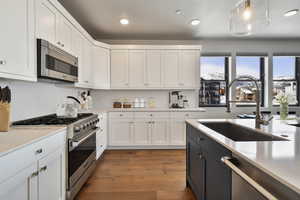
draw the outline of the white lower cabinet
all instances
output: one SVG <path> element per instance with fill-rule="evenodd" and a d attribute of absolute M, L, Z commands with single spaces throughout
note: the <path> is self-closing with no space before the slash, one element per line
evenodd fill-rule
<path fill-rule="evenodd" d="M 175 145 L 185 145 L 186 143 L 186 128 L 185 121 L 182 119 L 173 119 L 175 120 L 171 120 L 170 125 L 170 144 Z"/>
<path fill-rule="evenodd" d="M 36 171 L 37 173 L 37 167 L 36 163 L 26 167 L 22 170 L 5 181 L 0 184 L 0 199 L 7 200 L 36 200 L 38 199 L 37 195 L 38 181 Z"/>
<path fill-rule="evenodd" d="M 65 132 L 61 132 L 56 135 L 44 139 L 36 143 L 27 146 L 1 157 L 0 158 L 0 170 L 1 172 L 5 170 L 8 173 L 0 173 L 0 199 L 7 200 L 65 200 L 66 181 L 65 174 L 66 167 L 65 162 L 66 145 L 65 140 Z M 23 161 L 23 167 L 20 163 L 16 166 L 12 166 L 18 159 Z M 30 160 L 30 164 L 24 159 Z M 7 169 L 12 168 L 11 171 Z M 53 144 L 54 140 L 56 144 Z"/>
<path fill-rule="evenodd" d="M 151 139 L 151 144 L 156 145 L 167 145 L 169 144 L 168 139 L 168 130 L 169 120 L 167 119 L 156 119 L 152 121 Z"/>
<path fill-rule="evenodd" d="M 38 180 L 38 186 L 39 190 L 38 194 L 39 200 L 63 200 L 65 196 L 65 177 L 63 176 L 65 169 L 65 155 L 64 148 L 60 148 L 60 149 L 52 153 L 38 161 L 38 167 L 39 165 L 38 173 L 39 171 Z"/>
<path fill-rule="evenodd" d="M 109 129 L 109 147 L 151 147 L 155 148 L 164 147 L 169 147 L 170 149 L 180 147 L 185 147 L 186 143 L 186 127 L 185 120 L 188 119 L 201 118 L 202 113 L 196 112 L 127 112 L 123 112 L 119 113 L 115 112 L 110 112 L 109 122 L 110 126 Z"/>
<path fill-rule="evenodd" d="M 113 146 L 127 146 L 132 145 L 132 141 L 133 123 L 134 123 L 132 119 L 114 119 L 110 120 L 110 145 Z"/>
<path fill-rule="evenodd" d="M 150 144 L 151 125 L 151 121 L 150 121 L 146 119 L 138 119 L 134 121 L 134 125 L 133 142 L 134 145 L 146 145 Z"/>
<path fill-rule="evenodd" d="M 99 113 L 98 116 L 99 120 L 100 120 L 97 126 L 101 129 L 96 133 L 96 159 L 99 159 L 100 157 L 103 153 L 107 147 L 107 113 Z"/>

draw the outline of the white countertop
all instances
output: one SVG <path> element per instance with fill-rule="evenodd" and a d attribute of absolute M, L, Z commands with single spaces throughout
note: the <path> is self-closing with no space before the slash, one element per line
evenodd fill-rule
<path fill-rule="evenodd" d="M 291 141 L 260 141 L 240 142 L 234 141 L 216 132 L 201 124 L 196 120 L 187 120 L 188 123 L 230 150 L 235 154 L 245 159 L 290 188 L 300 194 L 300 128 L 286 124 L 289 123 L 298 123 L 294 120 L 283 121 L 275 119 L 267 126 L 263 126 L 259 131 L 269 134 L 279 136 L 283 134 L 289 136 L 285 138 Z M 210 119 L 208 120 L 199 120 L 201 122 L 217 121 L 218 122 L 228 122 L 255 129 L 255 119 Z"/>
<path fill-rule="evenodd" d="M 11 127 L 11 129 L 7 132 L 0 132 L 0 157 L 25 146 L 33 143 L 43 139 L 43 138 L 48 137 L 62 131 L 66 130 L 66 126 L 47 126 L 41 125 L 43 126 L 17 126 Z"/>
<path fill-rule="evenodd" d="M 93 109 L 82 111 L 83 112 L 91 112 L 95 113 L 108 112 L 203 112 L 207 111 L 203 108 L 185 108 L 181 109 L 163 108 L 104 108 L 102 109 Z"/>

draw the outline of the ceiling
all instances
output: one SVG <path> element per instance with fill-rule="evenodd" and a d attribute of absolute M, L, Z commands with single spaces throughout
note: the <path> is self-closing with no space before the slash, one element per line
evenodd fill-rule
<path fill-rule="evenodd" d="M 97 39 L 126 39 L 157 40 L 187 40 L 209 38 L 228 38 L 233 37 L 229 31 L 229 12 L 239 0 L 59 0 L 63 5 L 91 35 Z M 283 17 L 284 12 L 296 8 L 300 8 L 300 0 L 270 0 L 270 8 L 271 24 L 267 27 L 261 30 L 257 31 L 252 35 L 246 37 L 255 38 L 300 38 L 300 14 L 290 17 Z M 192 26 L 188 23 L 195 18 L 201 19 L 201 23 L 197 26 Z M 119 22 L 121 18 L 129 18 L 130 24 L 126 26 L 121 25 Z M 178 9 L 181 9 L 185 15 L 178 15 L 174 12 Z"/>

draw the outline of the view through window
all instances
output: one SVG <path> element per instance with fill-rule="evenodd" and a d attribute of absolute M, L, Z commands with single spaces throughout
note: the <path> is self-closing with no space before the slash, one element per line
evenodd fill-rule
<path fill-rule="evenodd" d="M 297 78 L 297 73 L 298 69 L 297 68 L 298 62 L 298 58 L 294 56 L 274 56 L 273 59 L 273 105 L 279 105 L 275 98 L 277 95 L 284 94 L 289 96 L 289 104 L 292 105 L 298 105 L 298 92 L 299 78 Z"/>
<path fill-rule="evenodd" d="M 200 78 L 201 80 L 199 94 L 199 106 L 224 106 L 226 103 L 225 89 L 228 82 L 228 72 L 229 58 L 224 56 L 202 56 L 200 60 L 201 64 L 200 71 Z"/>
<path fill-rule="evenodd" d="M 244 76 L 250 76 L 254 78 L 258 81 L 258 83 L 260 90 L 260 96 L 262 104 L 263 106 L 264 88 L 264 73 L 265 61 L 265 57 L 255 56 L 237 56 L 236 59 L 236 75 L 237 77 Z M 242 103 L 238 103 L 238 105 L 250 105 L 255 104 L 254 102 L 256 98 L 256 91 L 257 89 L 254 82 L 253 81 L 245 80 L 241 80 L 243 81 L 238 81 L 236 85 L 236 100 L 241 101 L 245 101 Z M 248 103 L 246 102 L 249 101 Z"/>

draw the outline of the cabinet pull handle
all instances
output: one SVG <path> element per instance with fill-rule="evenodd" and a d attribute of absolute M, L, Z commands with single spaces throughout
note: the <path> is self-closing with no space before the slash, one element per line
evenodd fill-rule
<path fill-rule="evenodd" d="M 6 61 L 4 60 L 0 60 L 0 65 L 6 65 Z"/>
<path fill-rule="evenodd" d="M 31 175 L 31 178 L 35 177 L 39 175 L 39 172 L 37 170 L 35 173 L 34 171 Z"/>
<path fill-rule="evenodd" d="M 37 151 L 36 149 L 36 154 L 41 154 L 43 151 L 43 149 L 38 149 Z"/>
<path fill-rule="evenodd" d="M 279 199 L 274 196 L 268 191 L 259 184 L 245 173 L 241 170 L 229 160 L 233 159 L 229 157 L 226 157 L 226 156 L 221 158 L 221 161 L 226 165 L 234 172 L 247 182 L 249 184 L 253 187 L 265 197 L 269 200 L 277 200 Z"/>
<path fill-rule="evenodd" d="M 45 166 L 41 168 L 40 171 L 40 172 L 45 171 L 47 170 L 47 166 Z"/>

